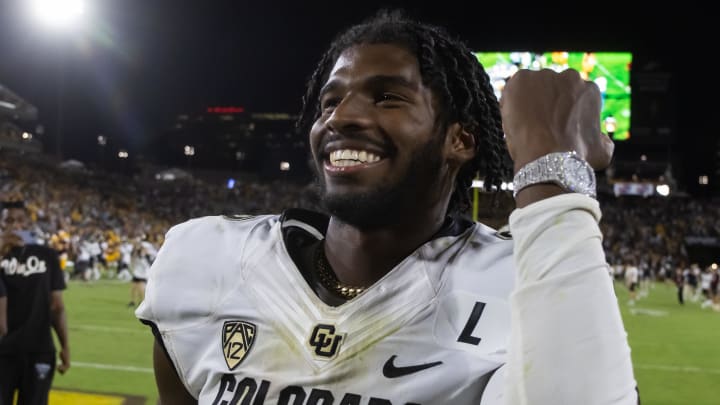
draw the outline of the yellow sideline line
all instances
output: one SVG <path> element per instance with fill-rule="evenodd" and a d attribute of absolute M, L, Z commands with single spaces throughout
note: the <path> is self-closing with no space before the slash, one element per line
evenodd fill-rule
<path fill-rule="evenodd" d="M 69 391 L 50 390 L 49 403 L 55 405 L 75 405 L 79 404 L 88 405 L 123 405 L 125 401 L 125 397 L 101 394 L 93 394 Z"/>

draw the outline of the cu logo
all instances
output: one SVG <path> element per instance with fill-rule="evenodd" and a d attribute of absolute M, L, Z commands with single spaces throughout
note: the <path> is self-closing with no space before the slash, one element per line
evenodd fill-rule
<path fill-rule="evenodd" d="M 335 326 L 326 324 L 317 324 L 313 330 L 310 338 L 308 344 L 314 348 L 314 352 L 320 359 L 327 360 L 334 358 L 338 352 L 341 343 L 344 337 L 344 334 L 336 334 L 336 330 Z"/>

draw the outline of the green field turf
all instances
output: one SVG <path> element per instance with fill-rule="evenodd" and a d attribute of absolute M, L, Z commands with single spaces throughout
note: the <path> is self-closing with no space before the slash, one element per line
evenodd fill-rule
<path fill-rule="evenodd" d="M 64 295 L 67 314 L 71 348 L 72 367 L 64 376 L 56 373 L 53 383 L 54 388 L 70 391 L 121 394 L 127 396 L 141 396 L 147 400 L 141 403 L 154 404 L 157 400 L 157 396 L 152 368 L 152 348 L 153 338 L 150 329 L 135 318 L 134 309 L 128 307 L 130 284 L 113 281 L 101 281 L 90 283 L 71 281 Z M 105 404 L 98 401 L 87 405 Z"/>
<path fill-rule="evenodd" d="M 682 306 L 677 302 L 675 285 L 666 284 L 655 284 L 648 296 L 639 300 L 631 307 L 627 305 L 627 291 L 621 284 L 615 284 L 622 314 L 629 337 L 636 376 L 640 387 L 642 403 L 653 405 L 720 405 L 720 391 L 717 387 L 720 380 L 720 314 L 710 309 L 700 309 L 700 302 L 687 302 Z"/>
<path fill-rule="evenodd" d="M 720 405 L 720 392 L 717 388 L 720 377 L 720 314 L 708 309 L 702 310 L 698 302 L 688 302 L 682 308 L 676 301 L 674 285 L 656 284 L 647 296 L 631 307 L 627 305 L 627 292 L 619 283 L 616 288 L 630 342 L 643 405 Z M 65 401 L 69 391 L 131 396 L 125 404 L 155 404 L 157 397 L 152 373 L 151 356 L 152 337 L 149 329 L 135 319 L 132 309 L 127 307 L 129 292 L 129 284 L 109 281 L 87 283 L 69 282 L 65 298 L 68 313 L 73 365 L 67 375 L 55 375 L 54 388 L 61 390 L 55 394 L 52 405 L 81 404 L 94 405 L 120 403 L 104 397 L 89 399 Z M 144 402 L 136 397 L 146 398 Z"/>

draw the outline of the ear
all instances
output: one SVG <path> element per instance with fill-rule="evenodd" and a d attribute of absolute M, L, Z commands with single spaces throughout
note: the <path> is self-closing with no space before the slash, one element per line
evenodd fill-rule
<path fill-rule="evenodd" d="M 463 165 L 468 161 L 475 157 L 475 140 L 472 134 L 468 133 L 459 123 L 453 123 L 448 127 L 445 139 L 445 153 L 447 161 L 457 162 L 458 167 Z"/>

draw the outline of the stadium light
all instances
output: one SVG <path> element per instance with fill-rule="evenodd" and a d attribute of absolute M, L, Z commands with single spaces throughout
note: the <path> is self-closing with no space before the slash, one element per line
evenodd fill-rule
<path fill-rule="evenodd" d="M 670 193 L 670 187 L 666 184 L 660 184 L 656 186 L 656 190 L 659 195 L 664 196 L 668 196 Z"/>
<path fill-rule="evenodd" d="M 28 5 L 27 10 L 30 18 L 36 21 L 41 25 L 53 32 L 53 36 L 60 40 L 67 35 L 54 35 L 59 31 L 67 31 L 63 34 L 70 34 L 70 31 L 80 31 L 79 27 L 81 20 L 86 20 L 86 0 L 30 0 L 24 3 Z M 59 50 L 56 60 L 57 66 L 57 95 L 55 139 L 55 150 L 57 157 L 62 159 L 63 153 L 63 92 L 64 94 L 63 84 L 65 73 L 65 67 L 67 56 L 67 52 Z"/>
<path fill-rule="evenodd" d="M 500 190 L 507 191 L 507 190 L 512 191 L 514 190 L 514 184 L 511 182 L 502 182 L 500 186 Z M 484 181 L 482 180 L 476 179 L 472 181 L 471 187 L 474 188 L 483 189 L 484 187 Z M 493 190 L 497 189 L 494 185 Z"/>
<path fill-rule="evenodd" d="M 84 0 L 31 0 L 31 9 L 34 16 L 45 25 L 54 28 L 60 28 L 73 26 L 80 18 L 84 14 L 86 9 Z"/>

